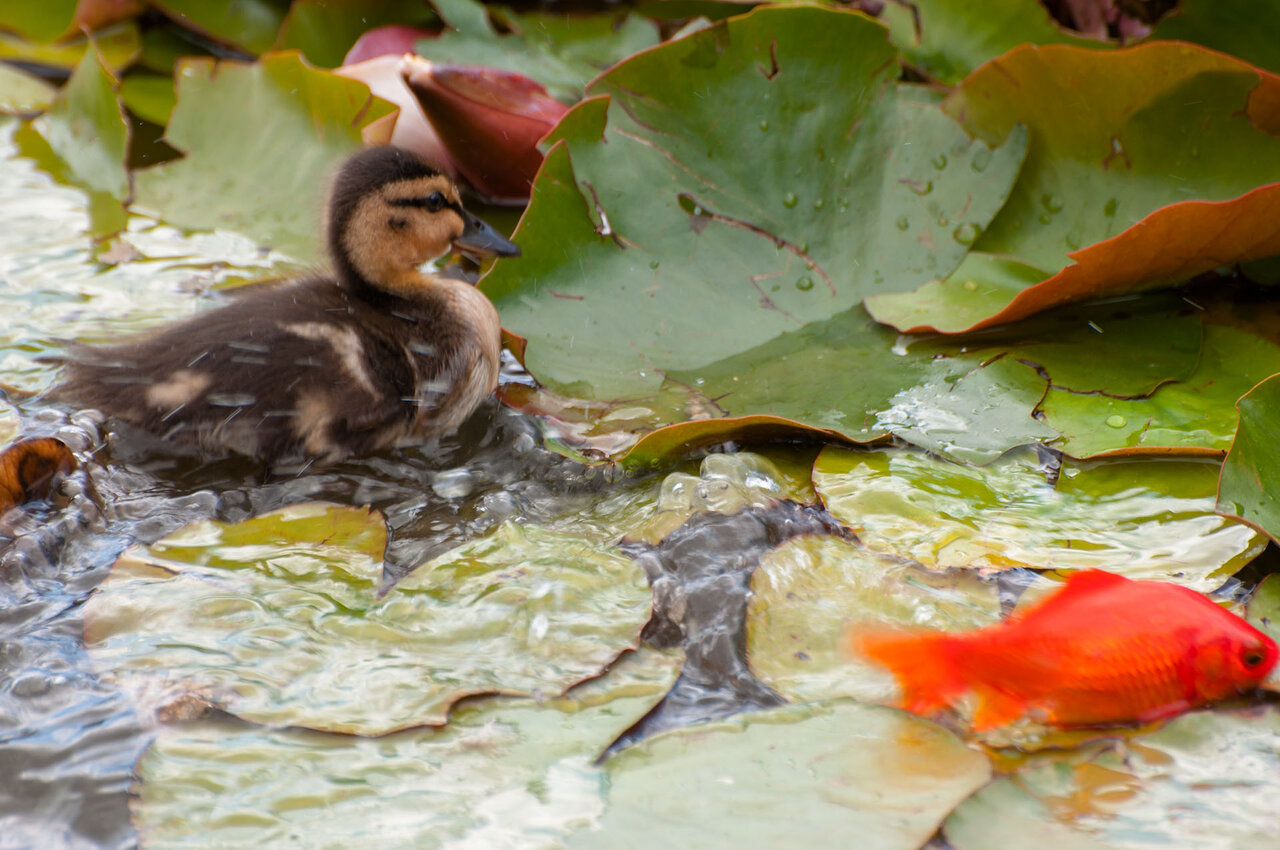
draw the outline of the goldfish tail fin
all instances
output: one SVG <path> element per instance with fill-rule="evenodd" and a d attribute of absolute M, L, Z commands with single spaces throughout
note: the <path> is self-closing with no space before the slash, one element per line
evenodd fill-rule
<path fill-rule="evenodd" d="M 955 662 L 957 636 L 937 632 L 855 631 L 850 636 L 849 643 L 851 651 L 872 660 L 892 672 L 903 692 L 902 706 L 905 710 L 922 715 L 931 715 L 949 706 L 969 688 Z"/>

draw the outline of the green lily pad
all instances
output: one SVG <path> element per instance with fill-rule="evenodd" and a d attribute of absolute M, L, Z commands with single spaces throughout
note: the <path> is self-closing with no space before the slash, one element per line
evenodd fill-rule
<path fill-rule="evenodd" d="M 0 11 L 0 28 L 12 31 L 35 41 L 51 42 L 59 38 L 71 28 L 78 4 L 78 0 L 48 0 L 48 2 L 30 3 L 18 2 L 6 3 Z"/>
<path fill-rule="evenodd" d="M 1280 253 L 1280 227 L 1273 222 L 1280 170 L 1280 140 L 1273 132 L 1278 120 L 1273 80 L 1238 60 L 1190 45 L 1155 42 L 1129 50 L 1109 52 L 1059 46 L 1021 47 L 979 69 L 948 96 L 944 108 L 980 139 L 997 143 L 1019 124 L 1027 127 L 1031 140 L 1025 165 L 1008 202 L 975 243 L 975 248 L 1042 271 L 1044 280 L 1017 293 L 996 313 L 986 297 L 967 308 L 950 297 L 933 302 L 929 321 L 920 321 L 925 305 L 869 300 L 868 309 L 879 319 L 904 330 L 971 328 L 1012 321 L 1058 304 L 1168 285 L 1223 265 Z M 938 295 L 936 286 L 918 293 L 922 299 Z"/>
<path fill-rule="evenodd" d="M 897 694 L 892 676 L 883 669 L 850 654 L 848 640 L 851 628 L 872 625 L 919 626 L 948 631 L 978 628 L 1000 621 L 1000 606 L 994 582 L 984 581 L 972 570 L 937 571 L 891 559 L 853 543 L 835 538 L 796 538 L 765 556 L 753 575 L 746 624 L 748 661 L 756 676 L 788 699 L 803 701 L 849 696 L 865 701 L 887 702 Z"/>
<path fill-rule="evenodd" d="M 930 77 L 949 84 L 956 84 L 981 65 L 1023 44 L 1071 44 L 1099 49 L 1111 46 L 1062 29 L 1038 0 L 999 0 L 985 4 L 979 13 L 968 0 L 890 0 L 880 15 L 890 29 L 890 36 L 908 64 Z"/>
<path fill-rule="evenodd" d="M 195 58 L 182 61 L 177 70 L 177 103 L 166 131 L 166 141 L 186 154 L 184 158 L 135 172 L 137 206 L 172 224 L 192 229 L 227 229 L 239 231 L 307 262 L 323 256 L 318 236 L 325 183 L 338 162 L 361 145 L 361 129 L 392 111 L 395 107 L 371 95 L 365 84 L 308 67 L 296 53 L 273 54 L 253 64 Z"/>
<path fill-rule="evenodd" d="M 1280 452 L 1273 426 L 1280 411 L 1280 376 L 1272 376 L 1251 389 L 1238 400 L 1239 422 L 1232 445 L 1223 465 L 1219 484 L 1217 509 L 1224 514 L 1240 518 L 1262 530 L 1274 539 L 1280 536 L 1280 502 L 1277 497 L 1280 487 Z"/>
<path fill-rule="evenodd" d="M 129 111 L 140 118 L 160 126 L 165 126 L 168 122 L 176 102 L 176 95 L 172 78 L 168 76 L 135 73 L 130 75 L 123 80 L 120 87 L 120 98 Z"/>
<path fill-rule="evenodd" d="M 1256 66 L 1280 73 L 1280 3 L 1275 0 L 1180 0 L 1176 8 L 1158 22 L 1148 39 L 1176 40 L 1195 43 L 1242 59 Z"/>
<path fill-rule="evenodd" d="M 1134 578 L 1158 578 L 1208 592 L 1261 552 L 1266 540 L 1251 527 L 1213 513 L 1218 465 L 1208 461 L 1159 458 L 1080 463 L 1064 459 L 1055 487 L 1030 450 L 1016 451 L 981 469 L 952 464 L 917 451 L 891 449 L 862 451 L 827 448 L 815 464 L 814 483 L 831 513 L 854 530 L 869 549 L 908 558 L 930 567 L 1027 568 L 1061 570 L 1099 568 Z"/>
<path fill-rule="evenodd" d="M 99 667 L 112 678 L 150 688 L 167 683 L 254 721 L 373 735 L 411 726 L 444 724 L 450 706 L 461 697 L 481 693 L 535 693 L 552 696 L 596 674 L 635 642 L 649 614 L 650 594 L 642 570 L 616 550 L 574 534 L 508 524 L 489 537 L 464 546 L 420 568 L 381 600 L 376 597 L 386 530 L 380 516 L 367 510 L 315 504 L 291 507 L 234 525 L 202 521 L 124 557 L 85 607 L 86 644 Z"/>
<path fill-rule="evenodd" d="M 294 0 L 284 20 L 275 44 L 275 49 L 298 49 L 312 64 L 328 68 L 340 66 L 351 47 L 365 31 L 388 24 L 400 24 L 410 26 L 424 26 L 436 20 L 423 0 Z"/>
<path fill-rule="evenodd" d="M 11 114 L 23 114 L 45 110 L 53 101 L 58 88 L 40 78 L 8 65 L 0 64 L 0 112 Z"/>
<path fill-rule="evenodd" d="M 829 845 L 835 835 L 878 850 L 914 850 L 928 840 L 950 808 L 988 780 L 991 768 L 985 756 L 966 747 L 956 736 L 936 725 L 893 709 L 836 701 L 825 705 L 789 706 L 671 732 L 634 746 L 605 763 L 609 794 L 605 811 L 594 826 L 570 836 L 569 848 L 628 848 L 647 844 L 642 837 L 660 832 L 662 844 L 708 848 L 787 848 Z"/>
<path fill-rule="evenodd" d="M 1280 821 L 1280 797 L 1266 792 L 1275 782 L 1276 741 L 1280 736 L 1280 711 L 1270 706 L 1253 710 L 1202 712 L 1184 715 L 1152 734 L 1048 758 L 1011 776 L 999 778 L 960 805 L 944 824 L 944 835 L 954 850 L 1003 850 L 1010 847 L 1034 846 L 1043 850 L 1133 850 L 1156 847 L 1176 847 L 1180 850 L 1259 850 L 1274 843 L 1276 822 Z"/>
<path fill-rule="evenodd" d="M 91 41 L 86 37 L 80 37 L 54 43 L 28 41 L 10 33 L 0 32 L 0 59 L 14 60 L 64 69 L 72 69 L 80 63 L 86 53 L 96 48 L 108 68 L 114 73 L 129 65 L 139 53 L 141 42 L 137 26 L 132 23 L 125 23 L 95 32 Z"/>
<path fill-rule="evenodd" d="M 772 415 L 863 440 L 885 435 L 874 419 L 890 398 L 932 367 L 925 361 L 891 354 L 892 339 L 856 310 L 868 292 L 908 288 L 955 266 L 1000 202 L 1022 159 L 1022 138 L 1016 131 L 1002 148 L 975 143 L 937 109 L 934 95 L 894 82 L 893 53 L 880 26 L 858 14 L 808 7 L 759 9 L 630 58 L 591 83 L 588 100 L 566 115 L 547 141 L 552 144 L 516 238 L 525 252 L 519 262 L 499 261 L 483 283 L 509 330 L 523 338 L 525 365 L 553 392 L 590 399 L 643 401 L 660 393 L 667 378 L 695 396 L 690 405 L 738 416 Z M 809 359 L 815 344 L 870 361 L 871 369 L 830 361 L 823 370 L 857 371 L 866 381 L 793 381 L 805 363 L 778 364 L 779 353 Z M 1027 416 L 1019 435 L 1037 439 L 1049 433 Z M 840 99 L 818 99 L 824 79 L 848 94 Z"/>
<path fill-rule="evenodd" d="M 475 0 L 432 0 L 432 4 L 448 26 L 438 39 L 419 41 L 418 53 L 436 63 L 483 65 L 521 73 L 541 83 L 552 96 L 570 104 L 582 97 L 585 84 L 615 62 L 658 43 L 658 32 L 654 23 L 640 16 L 616 12 L 568 15 L 550 12 L 516 13 L 496 7 L 486 7 Z M 488 19 L 491 13 L 508 32 L 500 35 Z"/>
<path fill-rule="evenodd" d="M 644 651 L 623 661 L 605 678 L 611 684 L 540 706 L 528 700 L 488 700 L 457 709 L 446 728 L 409 730 L 374 740 L 330 735 L 295 729 L 270 730 L 218 719 L 163 726 L 139 764 L 133 813 L 143 848 L 258 845 L 350 847 L 368 844 L 385 850 L 462 847 L 559 847 L 566 834 L 598 818 L 605 804 L 601 769 L 591 762 L 612 737 L 643 714 L 668 688 L 678 672 L 679 654 Z"/>
<path fill-rule="evenodd" d="M 1280 577 L 1272 575 L 1264 579 L 1253 592 L 1247 607 L 1247 619 L 1252 625 L 1268 634 L 1275 640 L 1280 641 Z"/>
<path fill-rule="evenodd" d="M 1194 371 L 1183 381 L 1163 385 L 1147 398 L 1126 399 L 1096 394 L 1081 394 L 1051 387 L 1042 405 L 1044 422 L 1063 433 L 1057 447 L 1071 456 L 1085 458 L 1099 455 L 1197 453 L 1218 457 L 1231 446 L 1237 425 L 1236 400 L 1259 382 L 1280 371 L 1280 346 L 1245 330 L 1210 322 L 1205 324 L 1201 358 Z"/>
<path fill-rule="evenodd" d="M 218 42 L 245 50 L 254 54 L 260 54 L 271 48 L 284 19 L 284 5 L 270 0 L 152 0 L 152 4 L 177 24 Z"/>
<path fill-rule="evenodd" d="M 131 193 L 130 177 L 126 165 L 129 141 L 129 129 L 115 89 L 115 81 L 95 51 L 88 51 L 47 112 L 34 120 L 31 127 L 43 142 L 26 135 L 27 151 L 58 179 L 86 190 L 90 198 L 91 228 L 95 234 L 111 233 L 124 227 L 125 216 L 122 204 Z"/>

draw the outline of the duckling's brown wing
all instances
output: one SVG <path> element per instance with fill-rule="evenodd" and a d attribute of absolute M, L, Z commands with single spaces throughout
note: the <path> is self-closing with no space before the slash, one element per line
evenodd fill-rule
<path fill-rule="evenodd" d="M 55 399 L 98 409 L 164 438 L 196 445 L 205 451 L 241 453 L 275 463 L 308 457 L 331 461 L 383 447 L 411 430 L 413 371 L 394 345 L 364 326 L 336 286 L 322 280 L 268 289 L 128 344 L 75 351 L 66 382 L 54 392 Z"/>

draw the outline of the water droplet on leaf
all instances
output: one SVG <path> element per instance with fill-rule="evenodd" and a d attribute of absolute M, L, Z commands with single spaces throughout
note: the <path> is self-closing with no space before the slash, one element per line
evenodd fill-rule
<path fill-rule="evenodd" d="M 971 279 L 969 279 L 964 281 L 963 285 L 966 290 L 971 291 L 976 291 L 978 287 L 977 282 Z"/>
<path fill-rule="evenodd" d="M 824 206 L 824 200 L 820 198 L 815 200 L 813 206 L 814 210 L 821 210 Z"/>
<path fill-rule="evenodd" d="M 980 226 L 975 223 L 963 223 L 956 228 L 953 232 L 953 236 L 956 241 L 963 245 L 972 245 L 977 239 L 981 232 Z"/>
<path fill-rule="evenodd" d="M 974 154 L 970 165 L 975 172 L 983 172 L 989 164 L 992 156 L 990 149 L 980 146 Z"/>
<path fill-rule="evenodd" d="M 792 192 L 788 192 L 783 197 L 783 203 L 786 208 L 794 208 L 798 202 L 798 196 Z"/>
<path fill-rule="evenodd" d="M 1056 213 L 1062 210 L 1063 206 L 1063 200 L 1054 194 L 1044 193 L 1041 198 L 1041 202 L 1044 208 L 1050 213 Z"/>
<path fill-rule="evenodd" d="M 798 290 L 803 291 L 808 291 L 814 288 L 814 282 L 811 277 L 805 276 L 798 279 L 795 285 Z"/>
<path fill-rule="evenodd" d="M 767 131 L 769 128 L 769 124 L 768 120 L 761 120 L 759 123 L 759 127 L 761 131 Z"/>
<path fill-rule="evenodd" d="M 654 260 L 649 263 L 649 269 L 655 270 L 659 268 L 661 262 Z"/>
<path fill-rule="evenodd" d="M 939 170 L 945 169 L 948 161 L 946 156 L 944 153 L 940 153 L 935 156 L 931 160 L 934 167 Z"/>
<path fill-rule="evenodd" d="M 1077 250 L 1080 246 L 1081 242 L 1079 234 L 1075 233 L 1068 233 L 1065 238 L 1065 243 L 1070 250 Z"/>
<path fill-rule="evenodd" d="M 1116 428 L 1120 428 L 1126 425 L 1127 421 L 1125 417 L 1118 414 L 1113 414 L 1106 419 L 1106 423 L 1109 427 Z"/>
<path fill-rule="evenodd" d="M 909 220 L 907 216 L 904 215 L 897 218 L 896 223 L 897 228 L 904 231 L 909 228 Z"/>
<path fill-rule="evenodd" d="M 1116 213 L 1118 205 L 1117 199 L 1113 198 L 1108 200 L 1104 206 L 1104 214 L 1108 217 L 1113 217 Z"/>
<path fill-rule="evenodd" d="M 1043 224 L 1050 224 L 1052 221 L 1052 217 L 1047 213 L 1043 213 L 1038 217 L 1039 221 Z"/>
<path fill-rule="evenodd" d="M 939 227 L 944 227 L 948 225 L 950 220 L 946 215 L 941 215 L 936 219 L 937 223 Z"/>

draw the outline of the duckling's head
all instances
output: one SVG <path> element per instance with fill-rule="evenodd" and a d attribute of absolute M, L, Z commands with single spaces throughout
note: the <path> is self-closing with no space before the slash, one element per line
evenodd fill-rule
<path fill-rule="evenodd" d="M 389 146 L 367 149 L 346 160 L 336 177 L 330 200 L 328 234 L 329 247 L 344 283 L 359 282 L 393 294 L 409 295 L 422 281 L 416 267 L 455 248 L 472 256 L 519 256 L 520 249 L 462 207 L 457 189 L 450 179 L 408 151 Z"/>

